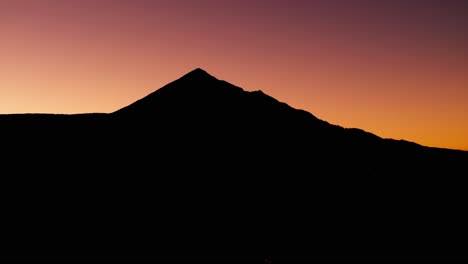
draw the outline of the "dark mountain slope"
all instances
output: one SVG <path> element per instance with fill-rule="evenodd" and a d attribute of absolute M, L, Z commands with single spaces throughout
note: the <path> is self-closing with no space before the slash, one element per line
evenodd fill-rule
<path fill-rule="evenodd" d="M 292 256 L 313 259 L 360 257 L 466 258 L 466 243 L 459 239 L 466 235 L 464 215 L 466 166 L 468 158 L 467 152 L 424 147 L 410 142 L 385 139 L 358 129 L 346 129 L 318 119 L 308 112 L 295 109 L 259 91 L 249 92 L 214 77 L 199 68 L 134 103 L 110 114 L 59 115 L 0 115 L 0 135 L 4 156 L 2 160 L 6 207 L 4 213 L 8 218 L 1 255 L 18 258 L 28 256 L 96 257 L 115 257 L 158 259 L 203 259 L 209 256 L 223 258 L 262 260 L 264 256 L 271 255 L 285 259 Z"/>
<path fill-rule="evenodd" d="M 297 160 L 313 157 L 318 161 L 315 166 L 328 165 L 330 170 L 343 168 L 343 173 L 366 175 L 394 176 L 404 170 L 432 173 L 440 170 L 445 173 L 450 167 L 450 159 L 444 159 L 443 156 L 462 156 L 466 157 L 466 153 L 447 150 L 443 151 L 432 148 L 428 148 L 404 141 L 384 140 L 370 133 L 357 129 L 345 129 L 318 119 L 310 113 L 295 109 L 274 99 L 260 91 L 246 92 L 240 88 L 223 81 L 218 80 L 201 69 L 197 69 L 158 90 L 150 95 L 130 105 L 111 114 L 113 120 L 121 120 L 126 124 L 131 123 L 132 127 L 145 127 L 135 130 L 158 134 L 179 135 L 179 140 L 196 136 L 205 141 L 204 146 L 208 147 L 213 139 L 226 143 L 230 141 L 234 143 L 232 147 L 239 147 L 245 144 L 244 148 L 249 149 L 251 144 L 261 146 L 265 153 L 269 155 L 287 152 Z M 187 144 L 195 143 L 196 139 L 191 138 Z M 439 164 L 438 159 L 444 160 L 449 163 Z M 279 159 L 288 158 L 281 154 Z M 336 163 L 344 165 L 337 168 Z"/>

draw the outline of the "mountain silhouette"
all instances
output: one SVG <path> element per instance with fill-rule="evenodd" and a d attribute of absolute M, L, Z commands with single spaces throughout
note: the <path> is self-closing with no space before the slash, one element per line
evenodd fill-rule
<path fill-rule="evenodd" d="M 57 259 L 167 260 L 174 261 L 276 261 L 307 260 L 324 261 L 365 259 L 369 260 L 434 259 L 444 260 L 468 259 L 464 207 L 466 200 L 465 180 L 468 152 L 428 147 L 402 140 L 385 139 L 359 129 L 341 127 L 319 119 L 310 113 L 292 107 L 260 91 L 249 92 L 212 76 L 200 68 L 189 73 L 135 102 L 112 113 L 67 115 L 35 114 L 0 115 L 3 173 L 6 221 L 1 256 L 4 260 Z"/>

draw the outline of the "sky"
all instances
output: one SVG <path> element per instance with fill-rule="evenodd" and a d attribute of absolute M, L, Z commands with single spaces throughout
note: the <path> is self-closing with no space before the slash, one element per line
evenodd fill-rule
<path fill-rule="evenodd" d="M 468 2 L 455 0 L 391 0 L 195 0 L 0 0 L 0 114 L 19 113 L 76 113 L 113 112 L 139 99 L 196 68 L 202 68 L 214 76 L 251 91 L 260 90 L 293 107 L 306 110 L 319 118 L 340 126 L 360 128 L 385 138 L 403 139 L 428 146 L 468 150 L 468 15 Z"/>

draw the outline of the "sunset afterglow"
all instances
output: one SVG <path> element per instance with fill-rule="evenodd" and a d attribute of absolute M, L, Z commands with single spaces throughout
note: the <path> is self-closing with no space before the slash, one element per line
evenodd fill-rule
<path fill-rule="evenodd" d="M 328 122 L 346 127 L 357 127 L 385 138 L 403 139 L 428 146 L 468 150 L 468 1 L 406 1 L 272 0 L 246 0 L 230 1 L 208 0 L 125 0 L 0 0 L 0 114 L 17 113 L 69 113 L 112 112 L 139 99 L 196 68 L 202 68 L 212 75 L 248 90 L 260 90 L 296 108 L 303 109 Z"/>

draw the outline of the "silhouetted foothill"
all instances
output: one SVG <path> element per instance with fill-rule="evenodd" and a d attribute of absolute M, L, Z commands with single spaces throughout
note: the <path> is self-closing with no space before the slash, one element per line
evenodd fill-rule
<path fill-rule="evenodd" d="M 2 177 L 5 197 L 3 245 L 0 249 L 1 259 L 94 259 L 199 261 L 265 261 L 311 260 L 320 261 L 371 259 L 466 259 L 468 245 L 461 238 L 467 236 L 464 211 L 467 152 L 427 147 L 401 140 L 385 139 L 359 129 L 349 129 L 328 123 L 303 110 L 296 109 L 260 91 L 250 92 L 214 77 L 201 69 L 197 69 L 127 106 L 108 114 L 54 115 L 45 114 L 0 115 L 0 130 L 2 153 Z"/>

